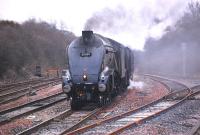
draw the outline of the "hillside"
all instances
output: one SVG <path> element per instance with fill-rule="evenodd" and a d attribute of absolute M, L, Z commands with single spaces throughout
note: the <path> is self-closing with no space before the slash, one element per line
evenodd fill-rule
<path fill-rule="evenodd" d="M 56 67 L 61 68 L 66 67 L 65 52 L 65 48 L 75 37 L 73 33 L 66 31 L 59 30 L 53 25 L 49 24 L 45 22 L 37 22 L 34 20 L 30 20 L 25 22 L 21 24 L 11 21 L 0 20 L 0 75 L 0 79 L 3 80 L 13 78 L 11 79 L 16 79 L 19 77 L 25 78 L 31 76 L 33 73 L 36 65 L 41 65 L 43 72 L 48 68 Z"/>

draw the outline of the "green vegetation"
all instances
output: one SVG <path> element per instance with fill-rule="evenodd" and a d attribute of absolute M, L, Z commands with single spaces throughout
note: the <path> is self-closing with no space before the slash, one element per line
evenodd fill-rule
<path fill-rule="evenodd" d="M 22 25 L 12 21 L 7 21 L 1 20 L 0 23 L 0 78 L 3 79 L 8 78 L 12 78 L 21 75 L 29 74 L 34 71 L 36 65 L 41 65 L 43 70 L 47 68 L 53 67 L 57 67 L 61 68 L 66 66 L 65 54 L 66 46 L 75 38 L 74 34 L 67 31 L 58 30 L 54 25 L 51 25 L 45 22 L 37 22 L 34 20 L 25 21 Z"/>

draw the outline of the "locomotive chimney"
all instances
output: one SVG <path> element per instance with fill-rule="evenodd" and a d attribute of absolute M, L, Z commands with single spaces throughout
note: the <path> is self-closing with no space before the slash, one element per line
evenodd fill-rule
<path fill-rule="evenodd" d="M 86 43 L 86 44 L 91 42 L 93 38 L 93 31 L 82 31 L 82 34 L 83 42 Z"/>

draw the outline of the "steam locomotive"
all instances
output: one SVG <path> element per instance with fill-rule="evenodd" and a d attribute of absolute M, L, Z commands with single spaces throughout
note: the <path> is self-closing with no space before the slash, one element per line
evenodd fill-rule
<path fill-rule="evenodd" d="M 97 103 L 101 106 L 110 102 L 113 97 L 126 88 L 129 84 L 129 79 L 132 75 L 134 70 L 134 59 L 132 50 L 113 40 L 109 38 L 104 37 L 98 34 L 93 33 L 93 31 L 82 31 L 82 36 L 76 39 L 66 48 L 68 67 L 68 69 L 64 71 L 62 78 L 62 89 L 67 95 L 71 101 L 71 107 L 74 111 L 78 109 L 85 103 L 92 102 Z"/>

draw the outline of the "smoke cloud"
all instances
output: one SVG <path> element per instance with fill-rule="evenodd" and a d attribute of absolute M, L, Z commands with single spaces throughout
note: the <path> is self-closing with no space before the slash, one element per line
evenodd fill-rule
<path fill-rule="evenodd" d="M 141 2 L 125 3 L 125 2 L 114 8 L 108 7 L 94 13 L 86 22 L 84 28 L 86 30 L 92 30 L 96 32 L 111 38 L 115 39 L 115 40 L 124 44 L 134 49 L 142 50 L 145 43 L 146 39 L 150 37 L 158 39 L 164 34 L 167 27 L 173 25 L 183 14 L 189 1 L 177 0 L 168 0 L 170 1 L 162 0 L 155 0 L 153 1 L 145 0 Z"/>
<path fill-rule="evenodd" d="M 123 27 L 126 31 L 129 26 L 130 28 L 130 24 L 127 28 L 126 24 L 133 21 L 133 17 L 130 10 L 130 12 L 129 12 L 123 7 L 118 7 L 118 8 L 114 10 L 107 8 L 103 9 L 101 12 L 97 12 L 89 19 L 85 25 L 85 30 L 89 30 L 93 29 L 95 30 L 110 31 L 112 33 L 119 33 Z"/>

